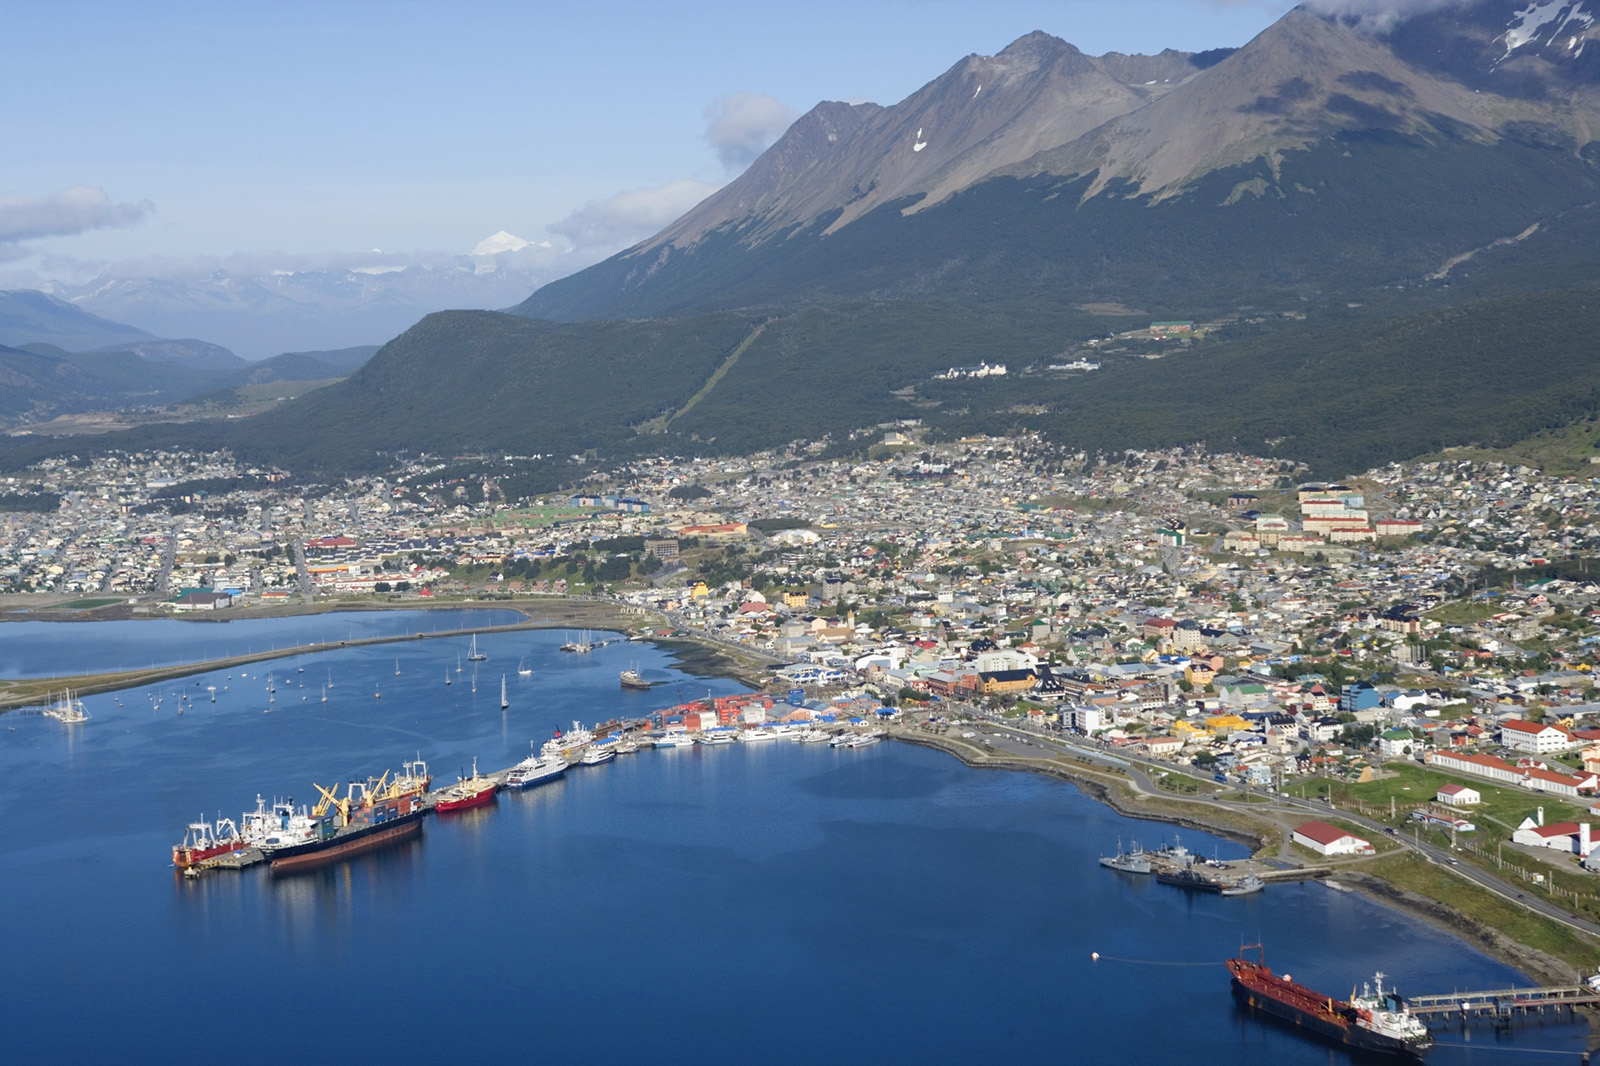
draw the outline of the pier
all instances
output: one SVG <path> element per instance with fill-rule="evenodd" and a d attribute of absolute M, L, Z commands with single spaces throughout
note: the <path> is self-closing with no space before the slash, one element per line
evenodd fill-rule
<path fill-rule="evenodd" d="M 1586 983 L 1577 985 L 1509 989 L 1429 995 L 1407 996 L 1404 1003 L 1412 1013 L 1427 1020 L 1453 1014 L 1469 1017 L 1507 1018 L 1558 1009 L 1600 1005 L 1600 989 Z"/>
<path fill-rule="evenodd" d="M 184 877 L 196 878 L 211 870 L 241 870 L 265 861 L 265 854 L 256 847 L 246 847 L 226 854 L 203 860 L 183 869 Z"/>

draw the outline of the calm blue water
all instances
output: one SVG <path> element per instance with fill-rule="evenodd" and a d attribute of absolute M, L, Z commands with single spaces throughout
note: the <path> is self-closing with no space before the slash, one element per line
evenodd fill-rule
<path fill-rule="evenodd" d="M 1336 994 L 1379 967 L 1412 992 L 1514 984 L 1517 974 L 1443 934 L 1355 897 L 1314 885 L 1280 886 L 1246 899 L 1205 898 L 1099 869 L 1093 860 L 1122 839 L 1158 843 L 1161 827 L 1126 821 L 1062 783 L 1032 775 L 971 771 L 936 751 L 888 743 L 853 752 L 786 743 L 641 752 L 468 814 L 430 819 L 419 842 L 312 874 L 275 882 L 261 869 L 185 882 L 167 864 L 185 821 L 219 810 L 235 819 L 259 792 L 313 798 L 311 786 L 394 766 L 419 750 L 445 779 L 471 762 L 500 769 L 575 716 L 591 721 L 705 693 L 704 680 L 637 694 L 616 687 L 622 666 L 668 671 L 671 660 L 648 645 L 615 646 L 584 657 L 559 654 L 560 633 L 485 637 L 476 697 L 445 642 L 407 643 L 276 663 L 272 714 L 260 676 L 201 677 L 228 690 L 175 715 L 177 684 L 86 700 L 94 720 L 73 730 L 42 717 L 0 717 L 0 1061 L 168 1063 L 182 1047 L 237 1063 L 517 1061 L 596 1063 L 1348 1063 L 1344 1054 L 1239 1014 L 1220 961 L 1245 941 L 1265 940 L 1275 967 Z M 1582 1026 L 1552 1024 L 1438 1049 L 1433 1063 L 1540 1062 L 1581 1049 Z M 1185 844 L 1227 857 L 1242 849 L 1189 832 Z M 506 673 L 513 707 L 498 709 L 500 674 Z"/>
<path fill-rule="evenodd" d="M 285 647 L 415 633 L 513 624 L 524 619 L 518 612 L 500 609 L 444 609 L 391 611 L 339 612 L 283 618 L 220 619 L 214 620 L 155 619 L 108 622 L 6 622 L 0 625 L 0 678 L 28 678 L 108 672 L 209 660 Z"/>

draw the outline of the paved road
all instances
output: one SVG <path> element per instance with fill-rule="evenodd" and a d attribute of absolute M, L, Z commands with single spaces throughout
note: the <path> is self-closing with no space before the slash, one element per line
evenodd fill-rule
<path fill-rule="evenodd" d="M 1189 769 L 1118 753 L 1114 755 L 1089 742 L 1080 742 L 1071 737 L 1046 733 L 990 718 L 973 730 L 994 747 L 1010 754 L 1039 757 L 1054 749 L 1126 769 L 1136 788 L 1143 793 L 1171 798 L 1171 794 L 1156 784 L 1150 774 L 1157 771 L 1183 772 Z M 1600 937 L 1600 925 L 1539 896 L 1528 896 L 1518 885 L 1492 871 L 1456 860 L 1449 850 L 1417 839 L 1396 835 L 1390 839 L 1507 900 L 1593 936 Z M 1268 789 L 1240 787 L 1236 790 L 1260 797 L 1263 802 L 1249 804 L 1256 813 L 1295 813 L 1337 817 L 1383 836 L 1389 835 L 1386 824 L 1350 810 L 1341 809 L 1325 800 L 1277 794 Z M 975 711 L 980 717 L 988 717 L 985 712 Z"/>
<path fill-rule="evenodd" d="M 161 566 L 156 583 L 156 590 L 159 595 L 164 597 L 170 594 L 170 585 L 171 575 L 174 568 L 177 543 L 176 530 L 167 535 L 162 552 Z"/>
<path fill-rule="evenodd" d="M 290 540 L 292 554 L 296 569 L 298 586 L 304 601 L 308 604 L 314 602 L 314 592 L 305 553 L 304 542 L 302 538 L 296 537 Z"/>

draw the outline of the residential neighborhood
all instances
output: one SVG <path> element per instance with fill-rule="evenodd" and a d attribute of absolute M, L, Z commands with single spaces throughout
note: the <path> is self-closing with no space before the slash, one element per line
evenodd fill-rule
<path fill-rule="evenodd" d="M 1243 785 L 1279 789 L 1309 777 L 1361 782 L 1395 764 L 1424 765 L 1465 789 L 1480 781 L 1581 805 L 1592 801 L 1600 768 L 1600 707 L 1594 691 L 1600 585 L 1569 563 L 1596 547 L 1600 482 L 1482 461 L 1396 463 L 1337 483 L 1307 481 L 1287 462 L 1190 450 L 1073 455 L 1032 437 L 926 442 L 914 422 L 887 425 L 851 459 L 824 459 L 815 441 L 740 459 L 651 458 L 584 476 L 571 492 L 513 501 L 493 476 L 453 477 L 452 463 L 423 459 L 383 476 L 318 486 L 220 454 L 145 453 L 43 463 L 0 486 L 5 493 L 56 498 L 55 509 L 1 513 L 0 585 L 9 593 L 50 594 L 87 605 L 124 603 L 131 613 L 219 612 L 261 603 L 576 595 L 609 600 L 659 619 L 659 635 L 687 635 L 767 655 L 775 687 L 863 691 L 893 704 L 960 703 Z"/>

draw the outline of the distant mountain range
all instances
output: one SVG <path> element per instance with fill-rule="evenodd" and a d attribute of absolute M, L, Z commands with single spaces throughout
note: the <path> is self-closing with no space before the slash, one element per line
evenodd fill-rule
<path fill-rule="evenodd" d="M 261 264 L 202 265 L 196 269 L 158 274 L 112 271 L 80 285 L 50 283 L 49 293 L 89 313 L 136 325 L 156 335 L 203 336 L 254 360 L 285 351 L 379 344 L 399 334 L 427 313 L 448 308 L 505 308 L 522 301 L 530 291 L 563 271 L 559 253 L 501 232 L 485 240 L 469 255 L 336 257 L 340 262 L 289 269 Z"/>
<path fill-rule="evenodd" d="M 537 290 L 510 314 L 433 314 L 385 347 L 348 380 L 233 428 L 238 446 L 330 468 L 382 462 L 391 451 L 728 452 L 917 417 L 938 434 L 1038 430 L 1078 448 L 1194 443 L 1302 458 L 1327 473 L 1469 440 L 1499 440 L 1600 412 L 1600 362 L 1592 358 L 1600 250 L 1600 35 L 1584 2 L 1482 0 L 1438 6 L 1409 18 L 1335 15 L 1303 5 L 1235 51 L 1092 56 L 1044 33 L 1029 34 L 995 56 L 969 56 L 897 105 L 819 103 L 741 176 L 648 241 Z M 1109 340 L 1155 318 L 1221 322 L 1202 344 Z M 1008 376 L 971 383 L 934 380 L 937 371 L 983 361 L 1008 364 Z M 1101 372 L 1060 371 L 1090 340 Z"/>
<path fill-rule="evenodd" d="M 252 364 L 220 346 L 203 341 L 161 339 L 138 329 L 97 316 L 41 291 L 0 292 L 0 425 L 11 427 L 50 419 L 58 415 L 166 406 L 204 394 L 277 381 L 322 381 L 348 376 L 378 349 L 376 344 L 332 351 L 286 353 Z"/>

